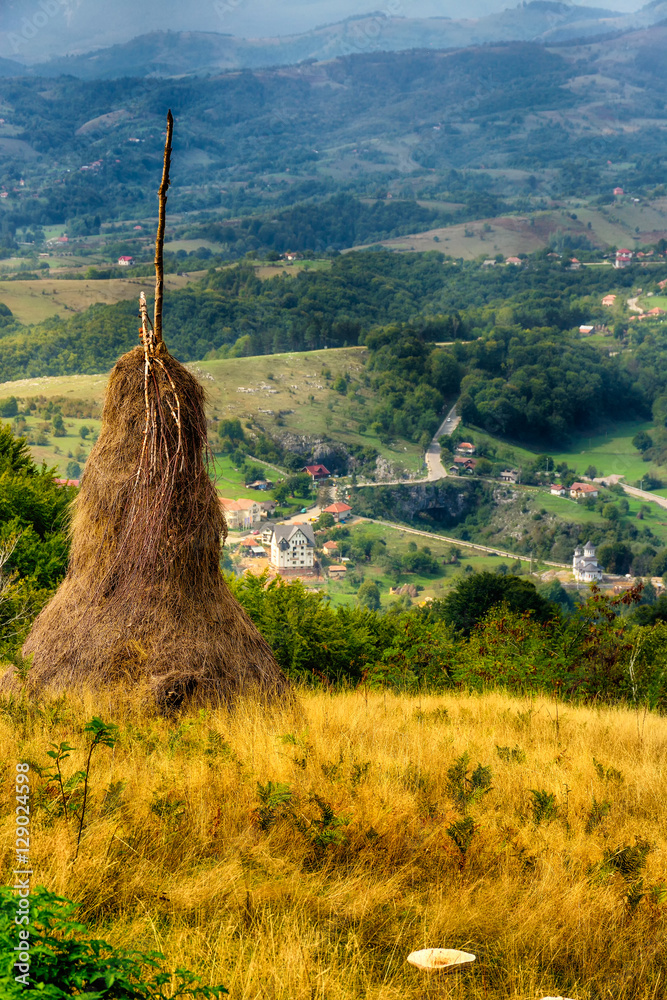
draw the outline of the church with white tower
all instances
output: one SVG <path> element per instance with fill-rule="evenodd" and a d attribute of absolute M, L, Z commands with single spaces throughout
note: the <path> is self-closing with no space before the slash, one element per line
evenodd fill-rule
<path fill-rule="evenodd" d="M 593 544 L 589 540 L 584 547 L 578 546 L 575 550 L 573 558 L 573 573 L 576 581 L 589 583 L 602 581 L 603 570 L 597 561 Z"/>

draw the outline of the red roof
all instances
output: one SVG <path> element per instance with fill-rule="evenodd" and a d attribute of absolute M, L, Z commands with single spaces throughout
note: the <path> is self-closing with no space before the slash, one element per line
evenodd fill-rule
<path fill-rule="evenodd" d="M 305 471 L 311 475 L 317 475 L 319 474 L 330 475 L 329 470 L 323 465 L 312 465 L 304 467 Z"/>
<path fill-rule="evenodd" d="M 324 512 L 333 513 L 331 514 L 339 513 L 343 513 L 352 510 L 351 506 L 343 502 L 335 502 L 329 506 L 324 509 Z"/>
<path fill-rule="evenodd" d="M 55 478 L 54 481 L 57 485 L 68 486 L 74 486 L 78 488 L 80 484 L 80 479 L 69 479 Z"/>
<path fill-rule="evenodd" d="M 584 483 L 574 482 L 570 488 L 571 490 L 575 490 L 579 492 L 598 492 L 598 487 L 588 483 Z"/>

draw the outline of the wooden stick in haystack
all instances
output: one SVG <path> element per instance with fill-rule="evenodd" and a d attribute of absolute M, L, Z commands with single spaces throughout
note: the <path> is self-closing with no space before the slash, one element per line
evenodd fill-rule
<path fill-rule="evenodd" d="M 100 433 L 87 461 L 72 519 L 69 572 L 55 596 L 37 618 L 22 650 L 33 658 L 30 680 L 38 686 L 59 689 L 127 683 L 147 687 L 160 705 L 172 705 L 218 699 L 227 702 L 248 689 L 270 696 L 289 689 L 268 645 L 229 590 L 220 571 L 220 551 L 228 529 L 209 473 L 204 391 L 195 377 L 168 353 L 162 334 L 163 249 L 173 121 L 168 115 L 155 259 L 156 287 L 154 320 L 150 321 L 144 294 L 140 298 L 140 344 L 119 359 L 109 378 Z"/>

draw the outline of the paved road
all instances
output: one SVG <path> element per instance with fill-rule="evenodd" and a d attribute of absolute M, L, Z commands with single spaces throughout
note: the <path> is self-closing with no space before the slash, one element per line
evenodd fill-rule
<path fill-rule="evenodd" d="M 456 405 L 455 403 L 438 429 L 427 450 L 425 457 L 428 473 L 425 481 L 435 481 L 447 477 L 447 471 L 442 464 L 441 459 L 441 451 L 439 440 L 442 435 L 451 435 L 460 422 L 462 418 L 456 414 Z"/>
<path fill-rule="evenodd" d="M 447 477 L 448 474 L 441 461 L 441 450 L 439 442 L 440 436 L 449 435 L 456 429 L 462 418 L 456 414 L 456 404 L 454 404 L 438 429 L 429 445 L 425 455 L 425 463 L 427 467 L 427 475 L 416 479 L 385 480 L 379 481 L 365 481 L 359 480 L 357 486 L 380 486 L 421 484 L 429 482 L 435 482 Z"/>
<path fill-rule="evenodd" d="M 667 498 L 642 490 L 638 488 L 629 486 L 622 482 L 620 482 L 622 489 L 627 493 L 632 496 L 649 502 L 653 502 L 662 507 L 667 509 Z"/>
<path fill-rule="evenodd" d="M 434 540 L 446 541 L 462 548 L 477 550 L 507 558 L 529 561 L 529 557 L 522 555 L 462 540 L 457 538 L 406 527 L 405 525 L 376 519 L 359 517 L 357 521 L 365 521 Z M 571 570 L 571 565 L 543 559 L 536 559 L 535 562 L 561 569 Z"/>

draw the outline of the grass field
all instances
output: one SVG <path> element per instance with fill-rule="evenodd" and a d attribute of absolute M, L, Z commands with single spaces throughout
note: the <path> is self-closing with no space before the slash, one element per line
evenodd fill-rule
<path fill-rule="evenodd" d="M 452 542 L 441 539 L 436 535 L 425 537 L 382 525 L 363 522 L 350 526 L 351 537 L 359 535 L 376 540 L 386 541 L 386 554 L 403 556 L 408 552 L 410 543 L 416 544 L 418 548 L 428 547 L 433 555 L 441 562 L 442 574 L 437 577 L 413 573 L 402 573 L 397 581 L 388 575 L 384 568 L 374 562 L 351 564 L 349 569 L 378 584 L 382 606 L 385 607 L 397 599 L 389 590 L 407 584 L 413 584 L 421 588 L 413 603 L 442 597 L 469 572 L 468 566 L 475 571 L 496 571 L 501 564 L 509 565 L 513 561 L 496 556 L 483 554 L 467 547 L 465 542 Z M 334 606 L 354 603 L 358 586 L 347 580 L 327 580 L 327 592 Z M 462 552 L 458 564 L 449 563 L 452 544 Z M 528 574 L 530 569 L 530 561 L 525 559 L 521 561 L 523 573 Z M 536 573 L 545 568 L 535 561 L 532 568 Z"/>
<path fill-rule="evenodd" d="M 385 246 L 404 251 L 438 250 L 453 257 L 471 260 L 481 256 L 491 258 L 500 252 L 504 257 L 533 252 L 549 245 L 556 234 L 587 237 L 595 246 L 627 246 L 631 248 L 644 242 L 654 243 L 662 237 L 667 237 L 667 205 L 664 199 L 657 199 L 653 202 L 640 205 L 624 201 L 618 205 L 596 208 L 578 203 L 572 207 L 533 212 L 527 215 L 502 216 L 439 228 L 420 233 L 379 241 Z"/>
<path fill-rule="evenodd" d="M 661 295 L 656 295 L 649 297 L 640 297 L 637 304 L 647 311 L 656 307 L 667 311 L 667 296 Z"/>
<path fill-rule="evenodd" d="M 134 278 L 129 275 L 125 277 L 104 280 L 70 279 L 50 278 L 46 276 L 37 280 L 24 280 L 0 281 L 0 301 L 8 307 L 19 322 L 29 325 L 38 323 L 51 316 L 59 314 L 64 319 L 68 313 L 82 312 L 94 303 L 112 304 L 124 300 L 138 298 L 141 290 L 152 294 L 155 281 L 151 278 Z M 181 288 L 201 276 L 205 272 L 193 272 L 184 276 L 174 275 L 165 275 L 165 286 L 167 290 Z"/>
<path fill-rule="evenodd" d="M 383 445 L 370 430 L 359 432 L 358 425 L 369 419 L 371 391 L 360 384 L 359 377 L 363 366 L 364 348 L 350 347 L 309 352 L 276 354 L 264 356 L 201 362 L 190 366 L 195 373 L 199 372 L 209 395 L 209 409 L 213 417 L 238 417 L 243 422 L 249 421 L 259 428 L 276 432 L 276 420 L 285 433 L 310 436 L 375 448 L 392 463 L 398 463 L 414 474 L 421 469 L 423 455 L 418 445 L 404 442 L 393 446 Z M 340 373 L 349 373 L 351 381 L 347 396 L 334 392 L 331 386 Z M 331 374 L 329 380 L 321 373 L 328 369 Z"/>
<path fill-rule="evenodd" d="M 297 704 L 265 710 L 251 700 L 165 718 L 112 691 L 70 693 L 58 701 L 0 702 L 0 758 L 31 762 L 31 882 L 76 900 L 92 934 L 121 947 L 164 952 L 167 968 L 192 968 L 209 984 L 224 983 L 236 1000 L 436 1000 L 531 1000 L 548 995 L 590 1000 L 654 1000 L 663 995 L 667 964 L 664 942 L 667 853 L 664 804 L 667 794 L 667 718 L 599 705 L 590 708 L 488 693 L 408 696 L 360 689 L 345 693 L 298 692 Z M 48 794 L 36 768 L 53 767 L 46 753 L 64 740 L 76 748 L 64 763 L 65 777 L 86 766 L 85 724 L 95 715 L 119 725 L 115 750 L 102 747 L 93 756 L 81 849 L 73 865 L 77 822 L 58 813 L 58 792 Z M 476 963 L 452 977 L 428 976 L 405 962 L 410 951 L 430 947 L 458 948 L 476 955 Z M 453 768 L 465 769 L 485 767 L 489 792 L 470 798 Z M 9 781 L 3 784 L 0 829 L 6 845 L 14 840 L 14 801 Z"/>
<path fill-rule="evenodd" d="M 413 473 L 419 473 L 424 455 L 417 444 L 403 442 L 385 446 L 370 430 L 360 431 L 358 426 L 367 421 L 373 400 L 370 390 L 360 384 L 359 375 L 362 369 L 363 348 L 345 348 L 194 363 L 188 366 L 201 380 L 208 394 L 208 415 L 213 420 L 236 417 L 253 428 L 275 434 L 278 427 L 284 433 L 376 448 L 388 461 Z M 0 384 L 0 400 L 13 396 L 20 398 L 42 396 L 48 399 L 57 396 L 102 402 L 106 385 L 106 375 L 29 378 Z M 35 454 L 39 460 L 63 468 L 67 464 L 51 445 L 63 446 L 54 438 L 50 445 Z M 352 379 L 347 396 L 333 391 L 332 385 L 339 373 L 350 373 Z M 322 374 L 323 369 L 331 372 L 328 379 Z"/>
<path fill-rule="evenodd" d="M 604 524 L 606 520 L 596 511 L 587 509 L 583 504 L 564 498 L 553 496 L 546 490 L 530 490 L 527 496 L 527 503 L 531 511 L 545 510 L 563 520 L 583 525 Z M 641 509 L 642 517 L 642 526 L 648 527 L 662 545 L 667 545 L 667 509 L 624 494 L 624 499 L 628 501 L 629 517 L 636 518 Z M 607 499 L 613 502 L 620 498 L 609 493 Z"/>
<path fill-rule="evenodd" d="M 595 465 L 598 476 L 621 475 L 630 486 L 651 471 L 652 466 L 642 461 L 641 455 L 632 445 L 632 438 L 641 430 L 652 432 L 652 422 L 611 422 L 604 430 L 583 434 L 574 434 L 566 451 L 547 451 L 555 465 L 565 462 L 579 474 L 583 474 L 589 465 Z M 483 431 L 470 428 L 475 441 L 486 439 L 495 443 L 502 449 L 510 449 L 514 454 L 516 462 L 533 461 L 537 454 L 546 453 L 545 449 L 538 451 L 497 438 Z M 661 477 L 667 478 L 667 468 L 658 467 L 654 470 Z"/>

